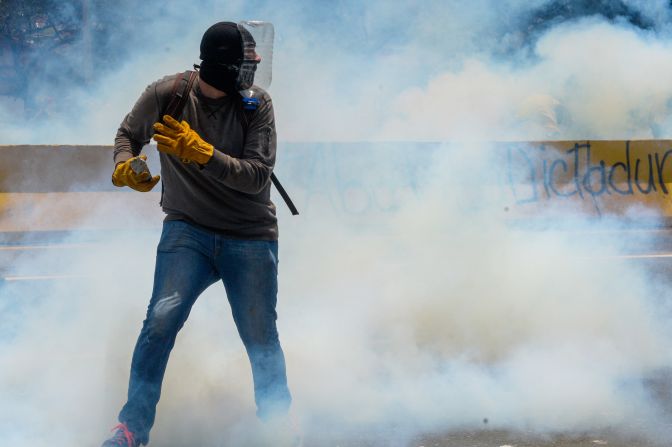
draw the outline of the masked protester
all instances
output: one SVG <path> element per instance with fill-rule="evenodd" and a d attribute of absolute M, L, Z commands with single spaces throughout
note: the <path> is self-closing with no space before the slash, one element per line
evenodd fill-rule
<path fill-rule="evenodd" d="M 159 176 L 151 177 L 140 151 L 153 138 L 158 143 L 163 181 L 161 205 L 166 215 L 157 251 L 153 292 L 132 359 L 127 403 L 122 408 L 113 437 L 103 443 L 103 447 L 134 447 L 148 443 L 169 355 L 178 332 L 185 322 L 195 301 L 204 290 L 220 279 L 223 283 L 237 328 L 251 363 L 257 414 L 266 427 L 282 427 L 287 418 L 291 399 L 287 384 L 285 362 L 276 327 L 278 232 L 275 206 L 270 199 L 270 179 L 276 157 L 276 134 L 272 102 L 268 93 L 252 84 L 256 67 L 260 60 L 255 51 L 255 42 L 244 27 L 230 22 L 220 22 L 209 28 L 203 36 L 200 48 L 201 67 L 185 96 L 180 120 L 165 114 L 169 104 L 184 87 L 182 74 L 165 77 L 148 87 L 122 122 L 115 140 L 113 184 L 144 192 L 150 191 L 159 181 Z M 282 433 L 288 445 L 300 445 L 300 436 L 290 428 L 291 434 Z M 246 88 L 247 99 L 254 98 L 253 111 L 239 92 Z"/>

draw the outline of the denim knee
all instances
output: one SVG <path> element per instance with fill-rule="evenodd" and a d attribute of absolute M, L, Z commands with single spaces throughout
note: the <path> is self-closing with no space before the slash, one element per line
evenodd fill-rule
<path fill-rule="evenodd" d="M 162 338 L 169 337 L 178 330 L 181 325 L 182 316 L 181 305 L 181 298 L 179 292 L 171 293 L 173 294 L 158 298 L 148 312 L 146 323 L 146 327 L 147 335 L 153 338 Z"/>

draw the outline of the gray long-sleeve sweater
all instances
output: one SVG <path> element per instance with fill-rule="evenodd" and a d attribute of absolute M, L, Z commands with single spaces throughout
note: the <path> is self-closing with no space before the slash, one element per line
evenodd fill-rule
<path fill-rule="evenodd" d="M 272 101 L 267 92 L 254 86 L 255 96 L 261 101 L 256 111 L 250 112 L 246 138 L 240 113 L 236 111 L 240 98 L 228 96 L 215 100 L 205 97 L 201 92 L 197 78 L 181 116 L 203 139 L 215 147 L 213 158 L 203 167 L 193 163 L 185 164 L 176 157 L 160 153 L 163 192 L 161 204 L 168 220 L 182 219 L 234 238 L 266 240 L 277 240 L 278 234 L 275 206 L 270 199 L 270 177 L 275 163 L 276 137 Z M 138 155 L 154 134 L 152 125 L 161 119 L 160 115 L 170 100 L 176 75 L 171 75 L 149 85 L 120 125 L 115 141 L 114 161 L 117 163 Z"/>

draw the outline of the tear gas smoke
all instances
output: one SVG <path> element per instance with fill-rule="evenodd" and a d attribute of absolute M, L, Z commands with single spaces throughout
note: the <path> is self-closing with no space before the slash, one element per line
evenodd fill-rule
<path fill-rule="evenodd" d="M 648 379 L 671 369 L 669 293 L 634 264 L 620 258 L 595 258 L 619 252 L 618 236 L 598 244 L 569 232 L 515 230 L 503 219 L 497 191 L 500 156 L 485 143 L 423 144 L 419 141 L 670 137 L 671 57 L 667 3 L 624 1 L 624 6 L 652 24 L 645 30 L 625 18 L 591 13 L 567 20 L 553 19 L 530 38 L 522 26 L 556 1 L 478 1 L 466 6 L 461 2 L 427 2 L 423 5 L 340 1 L 331 7 L 291 2 L 280 11 L 271 3 L 218 5 L 208 1 L 170 6 L 142 32 L 149 44 L 123 55 L 125 60 L 70 96 L 76 109 L 41 123 L 16 121 L 3 128 L 2 143 L 111 143 L 116 127 L 145 85 L 164 74 L 184 70 L 196 61 L 199 35 L 217 16 L 223 19 L 262 18 L 276 23 L 273 95 L 281 144 L 277 170 L 303 214 L 292 219 L 277 199 L 281 228 L 279 324 L 296 411 L 314 446 L 346 439 L 401 447 L 418 434 L 482 428 L 485 417 L 489 428 L 574 436 L 613 429 L 663 444 L 672 437 L 663 402 L 646 384 Z M 31 447 L 99 442 L 124 401 L 132 348 L 150 295 L 158 222 L 129 218 L 126 231 L 84 244 L 78 231 L 60 241 L 70 249 L 24 251 L 13 257 L 7 276 L 59 274 L 60 281 L 6 281 L 0 284 L 0 432 L 11 445 Z M 198 300 L 172 354 L 152 440 L 156 445 L 244 445 L 255 426 L 250 368 L 234 327 L 221 285 L 214 285 Z M 80 228 L 99 228 L 110 205 L 97 202 Z M 176 33 L 176 25 L 189 18 L 189 31 Z M 373 140 L 415 141 L 390 146 Z M 343 141 L 368 141 L 354 145 L 336 144 Z"/>

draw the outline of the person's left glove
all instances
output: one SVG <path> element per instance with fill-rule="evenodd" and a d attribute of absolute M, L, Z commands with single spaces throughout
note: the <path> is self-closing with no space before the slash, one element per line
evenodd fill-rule
<path fill-rule="evenodd" d="M 155 132 L 153 139 L 157 142 L 158 150 L 165 153 L 174 155 L 183 160 L 193 161 L 202 165 L 206 164 L 212 158 L 214 151 L 214 147 L 202 139 L 196 131 L 192 130 L 186 121 L 179 122 L 169 115 L 163 115 L 163 121 L 165 124 L 158 122 L 153 125 Z"/>

